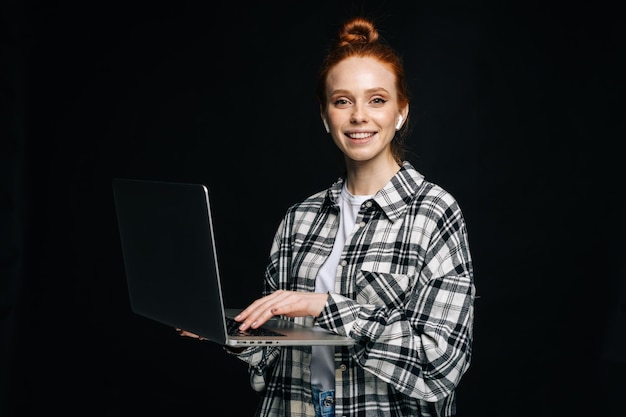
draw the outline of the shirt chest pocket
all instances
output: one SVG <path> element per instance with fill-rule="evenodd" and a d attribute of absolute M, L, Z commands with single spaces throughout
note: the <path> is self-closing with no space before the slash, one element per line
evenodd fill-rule
<path fill-rule="evenodd" d="M 356 301 L 363 304 L 373 304 L 379 306 L 387 306 L 393 308 L 402 308 L 404 305 L 404 301 L 408 294 L 411 281 L 408 275 L 368 271 L 361 270 L 356 277 Z"/>

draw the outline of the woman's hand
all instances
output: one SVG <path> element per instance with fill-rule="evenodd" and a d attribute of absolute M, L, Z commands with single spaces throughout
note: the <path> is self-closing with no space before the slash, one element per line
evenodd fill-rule
<path fill-rule="evenodd" d="M 273 293 L 265 297 L 256 300 L 234 318 L 236 321 L 241 322 L 240 330 L 245 330 L 249 328 L 257 328 L 276 315 L 282 315 L 290 317 L 319 316 L 327 301 L 329 293 L 300 292 L 292 291 L 278 290 Z"/>
<path fill-rule="evenodd" d="M 183 330 L 179 328 L 176 328 L 176 330 L 179 334 L 181 336 L 189 337 L 198 339 L 199 340 L 207 340 L 207 339 L 196 334 Z"/>

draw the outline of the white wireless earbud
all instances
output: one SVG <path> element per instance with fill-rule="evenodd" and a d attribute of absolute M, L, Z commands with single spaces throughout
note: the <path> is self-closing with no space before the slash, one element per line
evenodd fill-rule
<path fill-rule="evenodd" d="M 396 126 L 396 130 L 399 130 L 400 129 L 402 125 L 403 118 L 401 115 L 398 120 L 398 122 Z"/>
<path fill-rule="evenodd" d="M 326 120 L 324 119 L 323 118 L 323 122 L 326 132 L 329 133 L 329 126 Z"/>

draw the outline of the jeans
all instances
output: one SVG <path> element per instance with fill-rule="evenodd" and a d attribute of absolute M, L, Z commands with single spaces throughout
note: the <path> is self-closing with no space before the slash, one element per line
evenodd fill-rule
<path fill-rule="evenodd" d="M 313 386 L 313 400 L 315 411 L 315 417 L 335 417 L 335 403 L 334 399 L 335 395 L 335 390 L 321 391 Z"/>

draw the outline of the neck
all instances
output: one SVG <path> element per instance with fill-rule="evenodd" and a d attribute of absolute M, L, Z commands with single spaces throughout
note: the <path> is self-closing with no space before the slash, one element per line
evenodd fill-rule
<path fill-rule="evenodd" d="M 374 195 L 387 184 L 392 177 L 398 172 L 400 166 L 394 159 L 376 163 L 352 161 L 346 164 L 347 168 L 347 181 L 346 185 L 347 189 L 351 194 L 356 196 L 361 195 Z"/>

